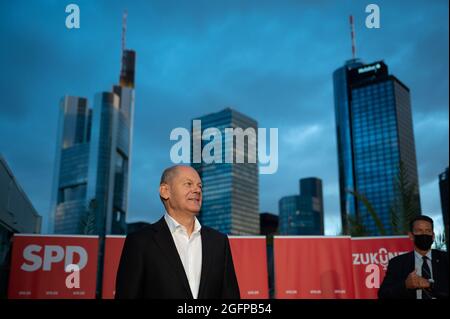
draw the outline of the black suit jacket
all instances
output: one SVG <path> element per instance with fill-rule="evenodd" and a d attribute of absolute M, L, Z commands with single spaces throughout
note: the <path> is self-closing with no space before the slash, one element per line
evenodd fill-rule
<path fill-rule="evenodd" d="M 378 297 L 381 299 L 416 299 L 416 289 L 406 289 L 405 282 L 408 276 L 415 268 L 415 258 L 414 251 L 402 255 L 397 256 L 389 261 L 387 272 L 383 282 L 378 292 Z M 448 254 L 445 252 L 437 250 L 432 250 L 432 271 L 434 283 L 432 290 L 432 294 L 437 298 L 448 298 L 449 288 L 449 267 Z"/>
<path fill-rule="evenodd" d="M 127 236 L 122 253 L 116 279 L 116 299 L 145 298 L 172 299 L 189 299 L 193 298 L 183 266 L 169 229 L 163 217 L 159 221 Z M 202 256 L 201 277 L 198 295 L 198 299 L 210 298 L 215 299 L 233 299 L 240 298 L 240 294 L 231 254 L 228 238 L 219 232 L 203 225 L 200 230 L 202 245 Z"/>

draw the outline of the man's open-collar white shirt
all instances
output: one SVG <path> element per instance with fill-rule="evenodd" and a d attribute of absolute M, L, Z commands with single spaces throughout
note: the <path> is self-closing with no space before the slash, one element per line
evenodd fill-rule
<path fill-rule="evenodd" d="M 184 268 L 194 300 L 197 299 L 199 288 L 201 275 L 202 255 L 202 249 L 201 234 L 200 232 L 201 226 L 197 218 L 195 216 L 194 230 L 189 238 L 186 228 L 175 220 L 175 219 L 166 212 L 164 216 L 166 222 L 168 226 Z"/>

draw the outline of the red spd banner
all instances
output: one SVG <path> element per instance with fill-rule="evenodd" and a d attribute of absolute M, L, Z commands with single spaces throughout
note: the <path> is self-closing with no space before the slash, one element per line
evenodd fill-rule
<path fill-rule="evenodd" d="M 84 299 L 95 298 L 98 248 L 98 236 L 88 236 L 28 235 L 16 234 L 13 239 L 13 245 L 11 267 L 9 282 L 8 298 L 13 299 L 23 298 L 28 299 Z"/>
<path fill-rule="evenodd" d="M 121 255 L 125 241 L 126 236 L 110 236 L 106 236 L 105 245 L 105 252 L 103 278 L 102 299 L 114 299 L 115 294 L 115 290 L 116 276 L 120 261 Z"/>
<path fill-rule="evenodd" d="M 354 290 L 351 255 L 351 242 L 350 237 L 346 236 L 329 237 L 319 236 L 274 236 L 274 252 L 275 284 L 276 298 L 295 299 L 348 299 L 354 298 Z"/>
<path fill-rule="evenodd" d="M 268 282 L 267 257 L 266 244 L 266 240 L 265 236 L 229 236 L 230 245 L 233 258 L 233 261 L 239 285 L 241 298 L 244 299 L 269 299 Z"/>
<path fill-rule="evenodd" d="M 352 238 L 352 255 L 353 271 L 355 290 L 355 298 L 360 299 L 376 299 L 379 288 L 384 278 L 389 260 L 396 256 L 413 250 L 413 242 L 406 236 L 392 236 L 388 237 L 370 237 Z"/>
<path fill-rule="evenodd" d="M 266 256 L 266 242 L 264 236 L 248 237 L 237 237 L 230 237 L 230 244 L 236 273 L 240 288 L 241 298 L 250 298 L 254 299 L 263 298 L 268 298 L 268 280 Z M 113 299 L 115 294 L 115 286 L 116 276 L 125 239 L 125 236 L 107 236 L 105 243 L 105 259 L 103 277 L 103 281 L 102 298 L 109 299 Z"/>

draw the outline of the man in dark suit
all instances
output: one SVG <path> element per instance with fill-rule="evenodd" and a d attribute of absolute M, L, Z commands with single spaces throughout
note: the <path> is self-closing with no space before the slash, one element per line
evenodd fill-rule
<path fill-rule="evenodd" d="M 386 274 L 378 293 L 378 298 L 389 299 L 433 299 L 448 298 L 449 286 L 449 272 L 448 253 L 437 250 L 431 250 L 431 246 L 434 240 L 433 221 L 429 216 L 421 215 L 411 220 L 409 236 L 414 243 L 414 251 L 398 256 L 390 260 Z"/>
<path fill-rule="evenodd" d="M 127 236 L 122 253 L 116 280 L 116 299 L 145 298 L 153 298 L 166 299 L 170 298 L 185 299 L 203 299 L 207 298 L 222 299 L 235 299 L 240 298 L 239 289 L 227 236 L 211 228 L 201 225 L 196 217 L 200 210 L 202 201 L 202 187 L 201 180 L 198 174 L 192 167 L 178 165 L 166 169 L 162 174 L 159 191 L 166 213 L 159 221 Z"/>

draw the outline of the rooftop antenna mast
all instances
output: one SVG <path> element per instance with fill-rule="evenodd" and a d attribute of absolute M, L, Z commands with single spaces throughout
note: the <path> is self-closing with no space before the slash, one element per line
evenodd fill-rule
<path fill-rule="evenodd" d="M 126 31 L 127 25 L 126 27 L 127 19 L 127 10 L 125 10 L 123 14 L 122 25 L 122 52 L 125 51 L 126 39 Z"/>
<path fill-rule="evenodd" d="M 350 21 L 351 34 L 352 46 L 352 58 L 355 59 L 356 57 L 356 46 L 355 33 L 354 22 L 353 15 L 350 15 L 349 19 Z"/>
<path fill-rule="evenodd" d="M 124 58 L 126 43 L 126 28 L 127 14 L 127 10 L 125 10 L 123 14 L 122 21 L 122 45 L 121 43 L 122 49 L 121 67 L 120 71 L 121 70 L 120 78 L 122 81 L 122 76 L 124 76 L 124 66 L 125 68 L 124 62 Z"/>

